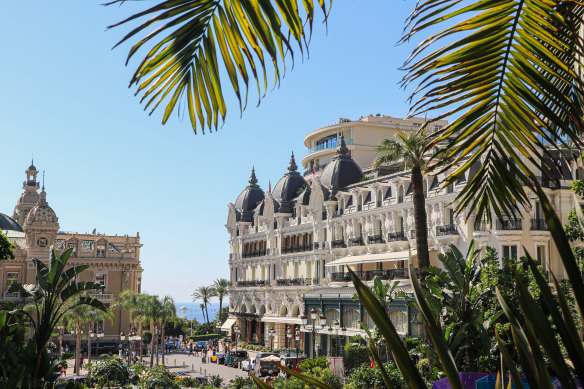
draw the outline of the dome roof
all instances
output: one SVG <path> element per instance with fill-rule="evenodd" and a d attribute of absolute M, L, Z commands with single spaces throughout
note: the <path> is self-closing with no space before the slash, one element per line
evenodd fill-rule
<path fill-rule="evenodd" d="M 288 167 L 288 171 L 278 182 L 275 186 L 272 195 L 275 200 L 280 203 L 280 207 L 279 212 L 284 213 L 292 213 L 292 203 L 302 189 L 308 187 L 308 183 L 304 179 L 297 170 L 297 166 L 294 157 L 293 152 Z"/>
<path fill-rule="evenodd" d="M 46 200 L 46 193 L 43 188 L 40 194 L 39 201 L 30 211 L 27 216 L 26 225 L 53 225 L 57 224 L 58 220 L 56 214 L 52 208 L 48 204 Z"/>
<path fill-rule="evenodd" d="M 269 199 L 265 198 L 264 198 L 257 207 L 256 209 L 256 213 L 259 215 L 263 216 L 264 214 L 266 202 Z M 278 202 L 272 198 L 272 200 L 271 200 L 273 204 L 274 212 L 278 212 L 279 206 Z"/>
<path fill-rule="evenodd" d="M 311 191 L 310 187 L 308 187 L 302 191 L 297 197 L 296 200 L 297 204 L 304 205 L 309 205 L 309 203 Z"/>
<path fill-rule="evenodd" d="M 14 231 L 23 232 L 22 228 L 15 220 L 8 216 L 2 213 L 0 213 L 0 230 L 9 230 Z"/>
<path fill-rule="evenodd" d="M 252 172 L 249 180 L 249 184 L 240 194 L 236 200 L 235 207 L 241 214 L 240 220 L 246 222 L 253 222 L 253 212 L 258 205 L 264 198 L 264 191 L 257 184 L 258 181 L 255 175 L 255 169 L 252 168 Z"/>
<path fill-rule="evenodd" d="M 363 174 L 361 169 L 348 153 L 348 150 L 345 143 L 343 134 L 340 138 L 340 144 L 336 152 L 337 154 L 325 168 L 320 177 L 320 181 L 323 186 L 331 191 L 331 199 L 334 199 L 334 196 L 339 189 L 358 182 L 362 180 Z"/>

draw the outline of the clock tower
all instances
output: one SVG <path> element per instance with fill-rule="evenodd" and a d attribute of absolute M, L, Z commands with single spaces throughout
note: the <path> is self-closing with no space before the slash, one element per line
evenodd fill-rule
<path fill-rule="evenodd" d="M 25 233 L 26 243 L 28 250 L 27 259 L 36 258 L 42 260 L 48 260 L 50 247 L 54 244 L 57 233 L 59 229 L 58 219 L 53 209 L 48 205 L 44 184 L 43 184 L 38 201 L 34 207 L 29 211 L 26 217 L 23 228 Z"/>

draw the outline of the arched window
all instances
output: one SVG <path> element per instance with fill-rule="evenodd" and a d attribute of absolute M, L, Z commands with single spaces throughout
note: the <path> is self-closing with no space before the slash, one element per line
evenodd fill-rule
<path fill-rule="evenodd" d="M 389 313 L 389 317 L 396 330 L 399 334 L 403 334 L 407 333 L 407 314 L 401 311 L 393 311 Z"/>
<path fill-rule="evenodd" d="M 399 185 L 398 189 L 397 202 L 402 204 L 404 195 L 404 190 L 403 185 Z"/>
<path fill-rule="evenodd" d="M 343 322 L 345 327 L 351 329 L 361 329 L 361 327 L 359 323 L 360 319 L 360 314 L 358 310 L 352 309 L 348 309 L 350 310 L 346 310 L 343 314 Z"/>
<path fill-rule="evenodd" d="M 333 327 L 336 320 L 339 320 L 340 323 L 340 317 L 339 310 L 337 309 L 327 309 L 325 313 L 326 319 L 326 323 L 327 327 Z"/>
<path fill-rule="evenodd" d="M 371 330 L 372 329 L 375 327 L 375 324 L 368 312 L 365 312 L 363 321 L 367 328 Z"/>

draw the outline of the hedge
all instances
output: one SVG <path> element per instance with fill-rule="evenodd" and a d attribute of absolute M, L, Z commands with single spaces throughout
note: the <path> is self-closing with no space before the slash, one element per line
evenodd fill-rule
<path fill-rule="evenodd" d="M 193 341 L 206 341 L 219 338 L 222 337 L 218 334 L 205 334 L 203 335 L 199 335 L 189 336 L 188 338 Z"/>

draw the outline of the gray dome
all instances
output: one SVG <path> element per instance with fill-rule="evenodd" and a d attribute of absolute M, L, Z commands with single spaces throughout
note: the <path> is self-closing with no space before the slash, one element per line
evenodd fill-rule
<path fill-rule="evenodd" d="M 288 167 L 288 171 L 276 184 L 272 193 L 273 198 L 280 204 L 279 212 L 284 213 L 292 213 L 293 201 L 298 195 L 301 189 L 308 187 L 308 183 L 304 179 L 297 171 L 297 167 L 293 152 Z"/>
<path fill-rule="evenodd" d="M 259 215 L 263 216 L 264 215 L 265 205 L 267 200 L 265 197 L 256 208 L 256 213 Z M 277 213 L 279 208 L 279 205 L 277 201 L 272 198 L 273 208 L 274 206 L 274 212 Z"/>
<path fill-rule="evenodd" d="M 310 187 L 308 187 L 302 191 L 298 196 L 296 199 L 297 204 L 304 205 L 309 205 L 309 203 L 311 191 Z"/>
<path fill-rule="evenodd" d="M 14 231 L 23 232 L 22 228 L 15 220 L 8 216 L 2 213 L 0 213 L 0 230 L 9 230 Z"/>
<path fill-rule="evenodd" d="M 253 215 L 254 211 L 258 205 L 264 198 L 264 191 L 257 184 L 258 181 L 255 175 L 255 169 L 252 168 L 252 172 L 249 180 L 249 184 L 241 193 L 238 197 L 235 203 L 235 209 L 242 213 L 240 220 L 246 222 L 253 222 Z"/>
<path fill-rule="evenodd" d="M 320 181 L 323 186 L 331 191 L 331 199 L 333 199 L 338 189 L 360 182 L 363 176 L 361 169 L 348 153 L 348 150 L 345 143 L 343 135 L 340 136 L 340 145 L 337 149 L 337 154 L 325 168 L 320 178 Z"/>

